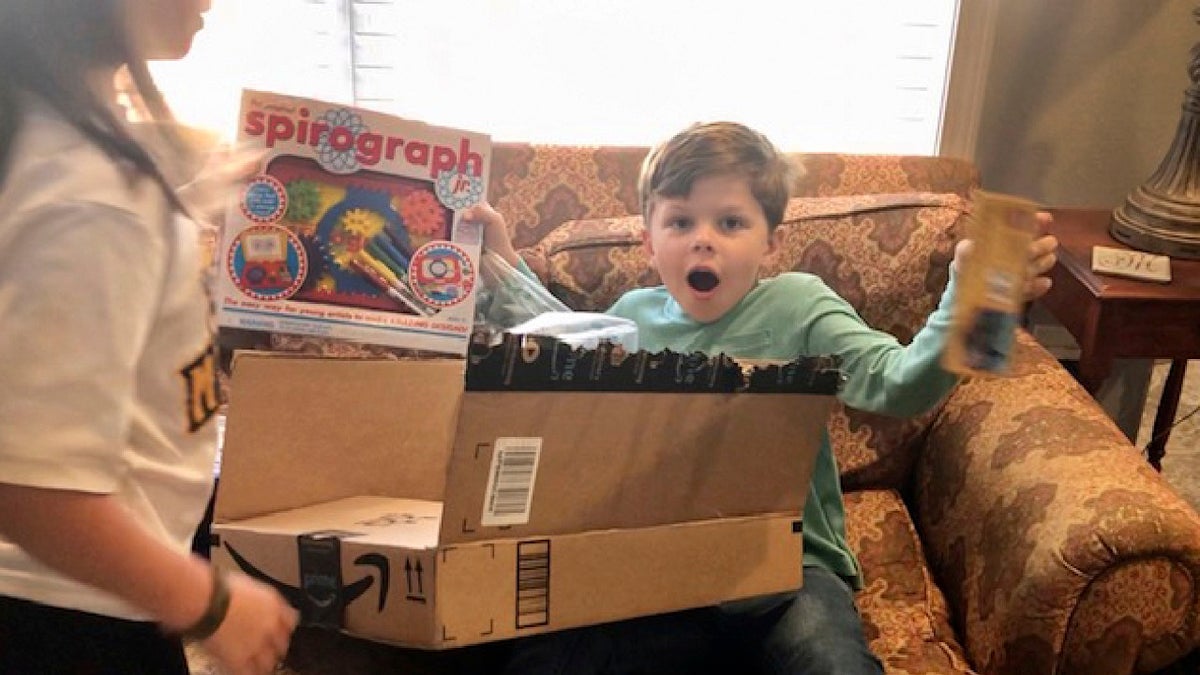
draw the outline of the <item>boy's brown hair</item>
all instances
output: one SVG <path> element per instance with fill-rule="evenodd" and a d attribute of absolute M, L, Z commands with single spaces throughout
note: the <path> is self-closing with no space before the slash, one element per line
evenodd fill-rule
<path fill-rule="evenodd" d="M 792 162 L 763 135 L 741 124 L 732 122 L 713 122 L 694 124 L 652 149 L 644 160 L 639 180 L 639 200 L 642 214 L 648 225 L 656 198 L 687 197 L 697 179 L 718 175 L 733 175 L 747 178 L 752 192 L 762 209 L 772 232 L 782 221 L 795 172 Z"/>

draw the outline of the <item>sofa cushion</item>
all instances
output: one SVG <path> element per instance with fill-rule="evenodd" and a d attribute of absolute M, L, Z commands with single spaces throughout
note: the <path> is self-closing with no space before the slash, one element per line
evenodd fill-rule
<path fill-rule="evenodd" d="M 947 282 L 954 245 L 962 230 L 962 220 L 967 211 L 967 202 L 957 195 L 924 193 L 792 199 L 781 227 L 783 238 L 781 249 L 764 271 L 764 276 L 791 270 L 803 270 L 820 276 L 832 289 L 852 304 L 869 325 L 897 336 L 903 342 L 907 342 L 923 324 L 936 305 Z"/>
<path fill-rule="evenodd" d="M 599 147 L 539 145 L 520 143 L 500 143 L 494 147 L 487 198 L 506 218 L 516 247 L 532 245 L 561 223 L 572 219 L 614 216 L 638 211 L 637 181 L 642 161 L 649 149 L 645 147 Z"/>
<path fill-rule="evenodd" d="M 884 663 L 889 674 L 896 675 L 912 673 L 971 673 L 962 648 L 953 633 L 946 599 L 934 581 L 913 523 L 899 495 L 893 490 L 863 490 L 845 493 L 848 541 L 858 557 L 863 569 L 865 588 L 855 596 L 871 649 Z"/>
<path fill-rule="evenodd" d="M 909 341 L 935 307 L 948 278 L 948 267 L 968 203 L 956 194 L 900 193 L 893 194 L 791 199 L 781 226 L 782 245 L 763 270 L 764 277 L 795 269 L 816 274 L 854 306 L 868 324 Z M 603 311 L 628 289 L 662 283 L 641 250 L 642 217 L 636 216 L 567 221 L 546 236 L 536 247 L 521 252 L 532 269 L 562 302 L 576 310 Z M 901 487 L 908 478 L 916 445 L 934 413 L 907 421 L 837 407 L 829 427 L 846 488 L 869 486 Z"/>
<path fill-rule="evenodd" d="M 568 221 L 553 230 L 534 247 L 520 252 L 525 261 L 551 292 L 575 311 L 605 311 L 625 292 L 636 287 L 660 285 L 661 279 L 648 263 L 642 247 L 643 218 L 639 215 Z"/>

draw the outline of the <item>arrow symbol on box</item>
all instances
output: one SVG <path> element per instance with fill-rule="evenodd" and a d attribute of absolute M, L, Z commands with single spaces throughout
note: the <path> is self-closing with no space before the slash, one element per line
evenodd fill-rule
<path fill-rule="evenodd" d="M 423 600 L 423 569 L 420 559 L 416 560 L 415 567 L 411 559 L 406 558 L 405 567 L 408 595 L 409 599 L 418 599 Z M 415 572 L 415 585 L 416 589 L 414 594 L 414 570 Z"/>

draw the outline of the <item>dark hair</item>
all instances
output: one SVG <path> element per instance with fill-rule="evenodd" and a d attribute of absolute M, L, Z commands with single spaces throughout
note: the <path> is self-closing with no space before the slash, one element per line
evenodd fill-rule
<path fill-rule="evenodd" d="M 737 175 L 749 180 L 752 193 L 762 208 L 771 231 L 782 221 L 795 171 L 791 162 L 763 135 L 741 124 L 732 122 L 713 122 L 692 125 L 651 150 L 644 161 L 639 180 L 639 199 L 643 216 L 648 224 L 655 199 L 659 197 L 687 197 L 697 179 L 718 175 Z"/>
<path fill-rule="evenodd" d="M 176 209 L 185 210 L 171 185 L 144 147 L 134 140 L 109 103 L 101 98 L 88 83 L 89 76 L 99 68 L 126 66 L 138 94 L 155 120 L 170 121 L 172 117 L 150 75 L 144 60 L 133 53 L 125 33 L 120 0 L 0 0 L 0 184 L 6 177 L 13 145 L 23 119 L 21 90 L 36 94 L 114 160 L 156 181 Z"/>

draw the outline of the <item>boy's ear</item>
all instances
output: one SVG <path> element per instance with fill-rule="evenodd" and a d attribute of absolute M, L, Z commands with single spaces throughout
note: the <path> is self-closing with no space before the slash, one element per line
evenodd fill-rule
<path fill-rule="evenodd" d="M 642 231 L 641 235 L 642 241 L 642 248 L 652 268 L 654 265 L 654 255 L 653 244 L 650 236 L 649 225 L 646 225 Z"/>
<path fill-rule="evenodd" d="M 768 246 L 767 255 L 774 255 L 782 245 L 782 232 L 780 227 L 776 226 L 770 233 L 768 239 Z"/>

